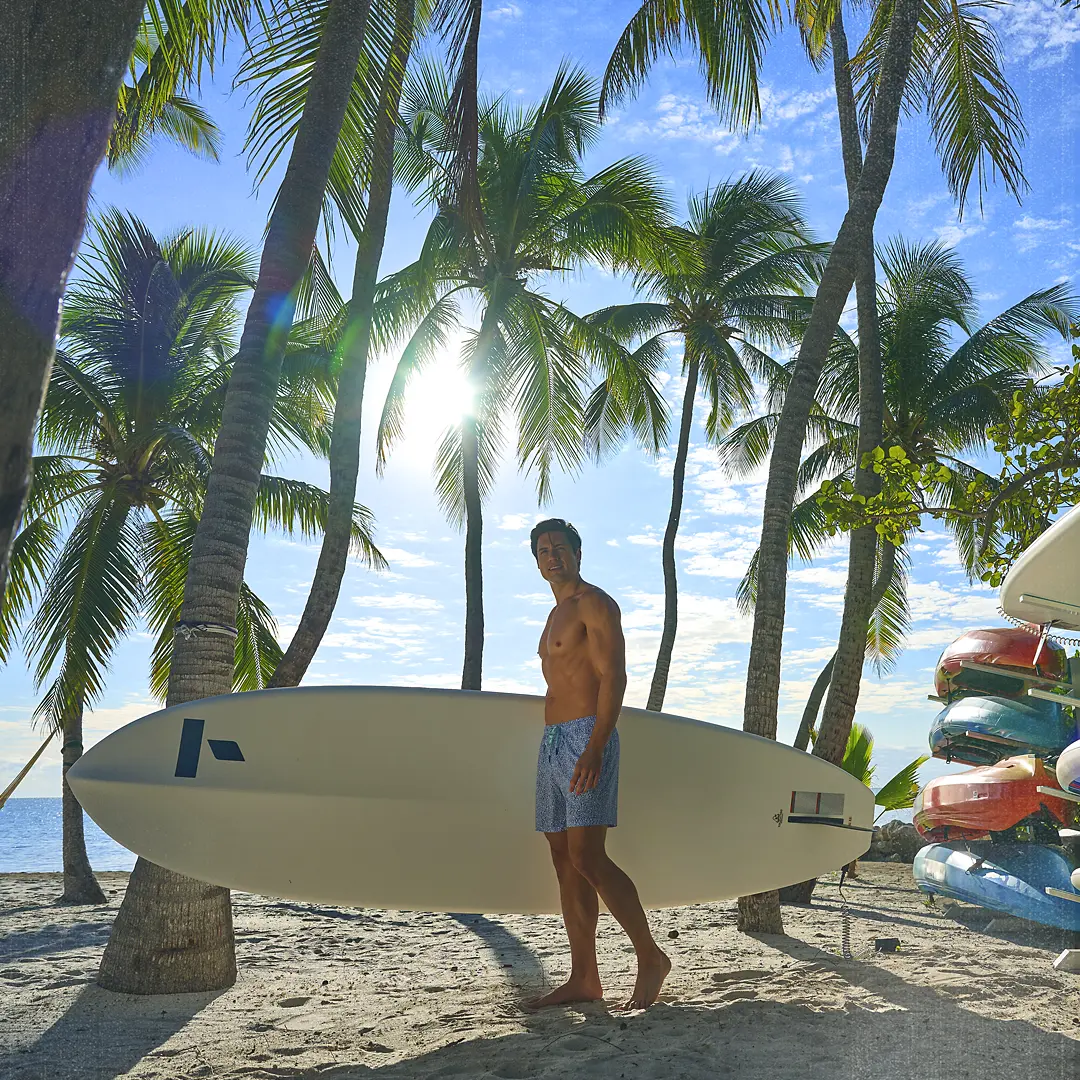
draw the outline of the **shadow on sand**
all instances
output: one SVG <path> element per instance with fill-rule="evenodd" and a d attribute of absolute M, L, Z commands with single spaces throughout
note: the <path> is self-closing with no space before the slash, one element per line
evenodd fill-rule
<path fill-rule="evenodd" d="M 0 1080 L 112 1080 L 123 1075 L 149 1057 L 217 997 L 217 992 L 147 997 L 108 992 L 92 984 L 83 988 L 61 1017 L 32 1044 L 0 1060 Z M 164 1071 L 165 1076 L 198 1076 L 199 1050 L 189 1052 L 162 1051 L 163 1060 L 185 1052 L 188 1059 L 183 1066 L 178 1063 Z"/>
<path fill-rule="evenodd" d="M 0 967 L 19 959 L 36 958 L 87 947 L 103 947 L 113 920 L 112 912 L 107 912 L 108 917 L 99 921 L 81 923 L 71 926 L 49 924 L 27 931 L 18 931 L 0 936 Z"/>
<path fill-rule="evenodd" d="M 481 915 L 452 913 L 447 916 L 479 938 L 485 947 L 497 958 L 503 969 L 503 975 L 518 996 L 530 996 L 543 993 L 547 987 L 542 963 L 525 943 L 503 925 Z"/>

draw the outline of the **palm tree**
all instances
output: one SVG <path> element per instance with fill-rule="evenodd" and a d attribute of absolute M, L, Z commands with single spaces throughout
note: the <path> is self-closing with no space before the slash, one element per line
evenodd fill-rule
<path fill-rule="evenodd" d="M 988 476 L 962 457 L 984 447 L 986 428 L 1007 418 L 1014 393 L 1051 361 L 1045 342 L 1048 333 L 1069 337 L 1069 326 L 1080 314 L 1080 303 L 1065 283 L 1038 290 L 979 326 L 972 288 L 957 253 L 937 243 L 915 244 L 896 239 L 879 254 L 883 279 L 878 289 L 876 318 L 882 361 L 884 402 L 882 444 L 901 447 L 914 463 L 947 465 L 951 475 L 930 491 L 940 507 L 953 504 L 976 476 Z M 859 459 L 860 345 L 840 334 L 824 368 L 810 425 L 816 446 L 799 467 L 799 499 L 792 512 L 791 547 L 807 560 L 830 535 L 815 497 L 821 481 L 854 480 Z M 893 585 L 873 598 L 878 616 L 870 623 L 869 644 L 888 654 L 898 649 L 906 624 L 907 557 L 886 543 L 878 567 L 887 567 Z M 721 459 L 738 473 L 754 469 L 765 460 L 780 420 L 775 408 L 737 427 L 721 443 Z M 959 515 L 945 518 L 969 574 L 979 571 L 979 524 Z M 830 662 L 811 698 L 800 736 L 814 724 L 823 691 L 834 665 Z M 739 591 L 744 607 L 751 604 L 761 566 L 755 560 Z M 773 386 L 774 393 L 782 394 L 789 371 Z M 964 336 L 957 347 L 952 341 L 957 330 Z"/>
<path fill-rule="evenodd" d="M 403 153 L 402 176 L 438 207 L 419 259 L 381 284 L 378 319 L 390 336 L 414 328 L 398 364 L 384 408 L 377 442 L 380 464 L 400 432 L 407 385 L 461 324 L 461 299 L 472 296 L 480 307 L 479 328 L 466 335 L 461 364 L 473 391 L 473 408 L 444 437 L 437 456 L 437 490 L 443 508 L 453 522 L 465 525 L 466 626 L 462 689 L 480 689 L 483 645 L 482 560 L 482 502 L 493 483 L 506 417 L 517 412 L 517 459 L 522 470 L 535 471 L 541 501 L 550 494 L 552 466 L 575 467 L 581 456 L 587 345 L 599 336 L 563 305 L 547 297 L 535 284 L 542 275 L 569 272 L 594 261 L 625 267 L 662 238 L 668 212 L 659 185 L 642 159 L 621 160 L 586 179 L 580 160 L 599 132 L 597 87 L 583 71 L 562 67 L 543 101 L 532 109 L 512 109 L 500 100 L 485 104 L 480 119 L 479 189 L 483 218 L 480 230 L 462 221 L 452 196 L 454 151 L 448 112 L 450 96 L 441 73 L 428 64 L 407 89 L 402 115 L 411 132 Z"/>
<path fill-rule="evenodd" d="M 804 320 L 808 305 L 799 293 L 825 262 L 828 247 L 810 242 L 797 195 L 781 178 L 752 173 L 743 179 L 722 184 L 690 200 L 690 218 L 683 228 L 700 252 L 700 265 L 661 267 L 636 274 L 637 287 L 652 299 L 605 308 L 587 317 L 587 322 L 617 341 L 645 339 L 597 388 L 589 402 L 586 430 L 595 446 L 612 443 L 634 413 L 633 401 L 650 399 L 637 385 L 665 354 L 667 335 L 679 335 L 683 343 L 682 369 L 686 380 L 673 473 L 671 506 L 662 549 L 665 590 L 664 627 L 647 705 L 649 710 L 662 710 L 677 627 L 677 593 L 675 543 L 682 507 L 686 463 L 695 403 L 700 389 L 710 409 L 705 428 L 711 440 L 719 437 L 738 412 L 752 411 L 755 381 L 770 378 L 775 363 L 758 345 L 775 343 L 792 344 Z"/>
<path fill-rule="evenodd" d="M 156 71 L 172 71 L 150 114 L 162 127 L 189 144 L 209 131 L 189 101 L 181 104 L 180 87 L 214 62 L 223 35 L 244 22 L 250 0 L 206 0 L 198 5 L 124 0 L 100 7 L 42 0 L 6 11 L 0 71 L 0 166 L 6 179 L 0 209 L 0 597 L 6 588 L 10 548 L 20 521 L 29 487 L 33 438 L 53 359 L 61 295 L 82 235 L 93 176 L 117 129 L 118 97 L 123 95 L 122 81 L 143 29 L 150 25 L 171 43 Z M 147 132 L 146 111 L 129 126 L 129 132 Z"/>
<path fill-rule="evenodd" d="M 167 702 L 172 705 L 231 690 L 235 658 L 231 634 L 235 629 L 250 532 L 285 349 L 294 318 L 297 292 L 308 267 L 341 132 L 351 102 L 368 25 L 370 0 L 329 0 L 312 22 L 319 42 L 301 112 L 284 118 L 283 145 L 292 137 L 292 151 L 271 213 L 256 283 L 227 388 L 204 501 L 188 564 L 181 621 L 189 631 L 175 639 Z M 152 993 L 220 989 L 236 981 L 235 950 L 228 890 L 199 883 L 138 860 L 102 960 L 98 985 L 125 992 Z M 280 32 L 287 32 L 290 12 L 282 10 Z"/>
<path fill-rule="evenodd" d="M 993 29 L 971 5 L 942 0 L 901 0 L 876 5 L 869 34 L 857 59 L 866 150 L 852 143 L 850 117 L 844 114 L 855 95 L 840 82 L 838 96 L 850 204 L 820 281 L 770 460 L 760 550 L 762 588 L 757 597 L 746 690 L 744 729 L 775 738 L 786 593 L 787 542 L 798 481 L 798 468 L 818 381 L 847 297 L 860 269 L 867 275 L 872 261 L 874 221 L 891 173 L 900 107 L 926 104 L 947 180 L 962 205 L 972 174 L 978 173 L 981 194 L 987 157 L 1016 193 L 1024 186 L 1017 151 L 1023 132 L 1016 100 L 1003 77 Z M 614 98 L 637 87 L 657 55 L 689 39 L 696 45 L 711 97 L 733 118 L 748 123 L 758 112 L 757 73 L 762 51 L 781 14 L 779 5 L 746 0 L 711 11 L 701 0 L 658 5 L 649 1 L 634 15 L 610 63 L 604 87 Z M 861 662 L 874 557 L 867 533 L 857 538 L 851 604 L 845 626 L 836 700 L 838 713 L 850 700 L 851 673 Z M 794 12 L 812 59 L 819 59 L 842 5 L 829 0 L 798 0 Z M 740 899 L 740 922 L 747 928 L 780 932 L 782 924 L 775 896 Z M 866 389 L 866 438 L 875 434 L 876 375 Z M 836 761 L 845 740 L 827 733 L 822 742 L 822 754 Z M 874 353 L 867 349 L 865 366 L 870 377 Z M 859 485 L 873 485 L 873 477 L 863 475 Z M 847 71 L 838 55 L 833 68 Z M 837 732 L 851 721 L 838 718 Z"/>
<path fill-rule="evenodd" d="M 234 301 L 253 286 L 254 254 L 236 241 L 195 230 L 157 241 L 140 221 L 113 211 L 101 218 L 79 268 L 82 275 L 66 297 L 60 344 L 44 409 L 25 527 L 15 540 L 10 589 L 0 617 L 0 660 L 8 657 L 17 624 L 25 625 L 24 646 L 35 659 L 38 686 L 55 675 L 35 714 L 63 736 L 63 775 L 82 754 L 82 711 L 100 695 L 115 643 L 142 620 L 158 635 L 152 656 L 151 688 L 160 695 L 165 690 L 184 577 L 208 473 L 213 437 L 218 427 L 238 318 Z M 273 418 L 274 450 L 325 450 L 332 382 L 330 356 L 309 326 L 294 335 Z M 245 584 L 237 614 L 235 689 L 261 688 L 281 656 L 269 608 Z M 258 504 L 258 523 L 314 536 L 326 519 L 327 493 L 292 479 L 263 475 Z M 64 780 L 64 902 L 104 902 L 86 857 L 81 810 Z M 353 528 L 370 561 L 379 560 L 370 540 L 370 514 L 357 507 Z"/>
<path fill-rule="evenodd" d="M 298 685 L 318 648 L 334 610 L 352 542 L 351 521 L 358 474 L 363 397 L 372 338 L 375 294 L 393 183 L 394 147 L 403 82 L 414 39 L 427 18 L 426 6 L 413 0 L 396 0 L 391 42 L 383 68 L 367 163 L 367 194 L 358 193 L 357 204 L 365 207 L 358 233 L 351 299 L 344 317 L 339 347 L 340 363 L 329 455 L 330 475 L 330 502 L 325 535 L 305 608 L 284 656 L 275 669 L 270 685 L 277 687 Z M 333 290 L 332 282 L 325 282 L 325 291 Z"/>
<path fill-rule="evenodd" d="M 920 32 L 913 51 L 913 96 L 926 105 L 947 179 L 962 212 L 971 176 L 977 171 L 980 202 L 985 181 L 984 163 L 987 156 L 1017 198 L 1026 186 L 1018 154 L 1024 135 L 1019 103 L 1002 74 L 1000 53 L 994 31 L 975 5 L 958 5 L 928 0 L 921 18 Z M 874 528 L 867 526 L 852 530 L 842 626 L 823 719 L 822 736 L 813 752 L 832 761 L 838 760 L 857 705 L 862 670 L 862 641 L 871 618 L 871 597 L 879 544 Z M 871 110 L 888 20 L 884 7 L 878 8 L 859 55 L 850 63 L 841 9 L 838 5 L 827 34 L 831 47 L 848 192 L 853 194 L 861 170 L 862 152 L 857 110 L 861 96 L 863 127 Z M 877 308 L 873 232 L 866 238 L 856 279 L 860 357 L 859 460 L 881 443 L 884 405 L 880 343 L 875 322 Z M 805 17 L 802 28 L 812 58 L 820 59 L 824 46 L 822 10 Z M 880 478 L 869 468 L 855 471 L 855 491 L 868 499 L 880 490 Z M 852 68 L 861 79 L 857 94 Z"/>

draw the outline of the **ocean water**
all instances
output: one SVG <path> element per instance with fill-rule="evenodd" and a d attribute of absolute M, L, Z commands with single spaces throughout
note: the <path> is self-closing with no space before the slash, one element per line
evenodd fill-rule
<path fill-rule="evenodd" d="M 10 798 L 0 810 L 0 872 L 26 871 L 62 871 L 62 798 Z M 108 837 L 84 812 L 84 828 L 87 852 L 91 866 L 96 870 L 132 870 L 137 857 Z"/>

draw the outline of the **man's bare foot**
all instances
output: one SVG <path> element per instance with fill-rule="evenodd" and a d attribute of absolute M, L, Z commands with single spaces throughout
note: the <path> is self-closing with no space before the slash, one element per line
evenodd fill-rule
<path fill-rule="evenodd" d="M 562 986 L 544 996 L 524 1002 L 524 1006 L 529 1009 L 538 1009 L 554 1006 L 579 1002 L 587 1002 L 603 1000 L 603 990 L 598 977 L 594 980 L 576 980 L 572 979 Z"/>
<path fill-rule="evenodd" d="M 662 986 L 672 967 L 669 957 L 658 948 L 655 957 L 646 963 L 639 962 L 638 974 L 631 999 L 622 1007 L 626 1010 L 646 1009 L 657 1000 Z"/>

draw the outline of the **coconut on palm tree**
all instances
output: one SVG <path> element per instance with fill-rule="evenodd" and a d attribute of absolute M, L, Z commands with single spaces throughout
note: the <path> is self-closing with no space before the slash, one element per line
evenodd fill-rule
<path fill-rule="evenodd" d="M 592 176 L 585 176 L 580 161 L 599 133 L 597 87 L 585 72 L 562 66 L 545 98 L 533 108 L 512 108 L 500 99 L 485 103 L 481 113 L 479 171 L 481 227 L 463 221 L 453 197 L 450 93 L 440 72 L 427 64 L 405 90 L 402 112 L 409 133 L 402 151 L 401 176 L 437 208 L 419 259 L 381 283 L 376 320 L 387 340 L 411 331 L 388 393 L 377 438 L 380 464 L 400 434 L 407 386 L 463 327 L 462 301 L 476 303 L 479 326 L 465 332 L 460 364 L 472 392 L 472 408 L 445 434 L 437 454 L 437 491 L 449 519 L 465 526 L 466 625 L 462 688 L 480 689 L 483 651 L 482 503 L 493 483 L 507 423 L 515 420 L 518 466 L 535 474 L 541 500 L 549 495 L 554 466 L 575 467 L 582 456 L 582 421 L 589 350 L 602 346 L 601 335 L 542 289 L 545 279 L 595 263 L 627 268 L 664 239 L 669 217 L 661 186 L 642 159 L 620 160 Z"/>
<path fill-rule="evenodd" d="M 235 302 L 254 285 L 255 254 L 238 242 L 200 230 L 187 230 L 159 241 L 135 218 L 111 211 L 99 219 L 79 265 L 79 277 L 66 298 L 58 352 L 44 409 L 25 526 L 15 541 L 11 583 L 0 617 L 0 658 L 6 659 L 21 624 L 26 654 L 36 660 L 37 684 L 50 682 L 36 715 L 63 736 L 63 774 L 82 754 L 82 712 L 100 696 L 116 642 L 142 623 L 158 636 L 152 653 L 151 690 L 163 697 L 192 539 L 200 512 L 240 318 Z M 332 353 L 320 342 L 319 328 L 305 324 L 294 333 L 272 419 L 273 452 L 302 449 L 321 454 L 326 448 L 333 383 Z M 235 642 L 235 689 L 263 687 L 281 655 L 270 610 L 245 583 L 241 593 Z M 324 527 L 327 493 L 297 480 L 263 474 L 257 508 L 257 523 L 313 537 Z M 64 900 L 102 902 L 84 851 L 81 811 L 64 780 Z M 354 508 L 353 535 L 370 562 L 380 559 L 370 540 L 370 513 Z"/>
<path fill-rule="evenodd" d="M 676 634 L 678 608 L 675 545 L 682 506 L 686 464 L 695 404 L 700 392 L 709 408 L 705 431 L 714 442 L 739 413 L 752 410 L 756 382 L 771 379 L 775 363 L 763 349 L 773 345 L 791 345 L 797 338 L 809 305 L 802 292 L 826 261 L 828 247 L 810 242 L 797 193 L 779 177 L 756 173 L 722 184 L 690 200 L 688 221 L 680 228 L 699 256 L 696 264 L 658 266 L 635 274 L 636 286 L 648 299 L 602 309 L 587 317 L 587 322 L 616 341 L 639 341 L 592 393 L 587 414 L 587 434 L 596 448 L 615 442 L 624 426 L 634 423 L 635 403 L 657 401 L 660 389 L 651 383 L 672 337 L 682 340 L 684 388 L 673 474 L 671 505 L 662 549 L 665 595 L 663 631 L 647 705 L 648 710 L 662 710 Z M 654 407 L 654 422 L 638 429 L 649 438 L 667 425 Z"/>

